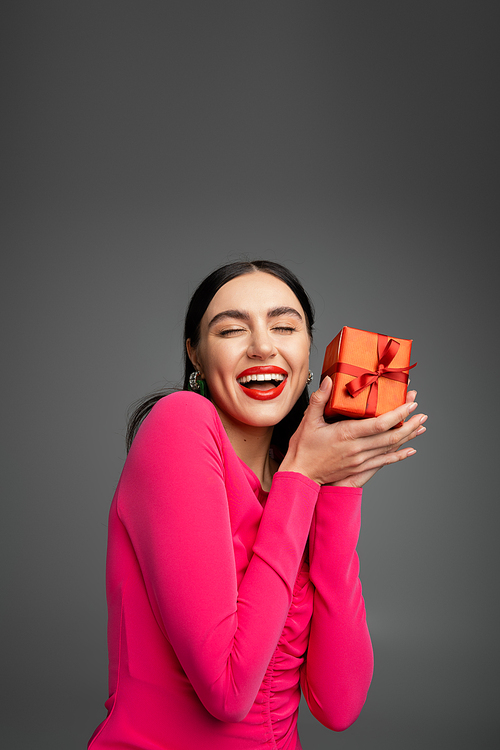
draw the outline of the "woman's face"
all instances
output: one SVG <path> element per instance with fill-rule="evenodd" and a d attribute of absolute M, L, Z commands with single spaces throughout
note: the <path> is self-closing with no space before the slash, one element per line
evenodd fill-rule
<path fill-rule="evenodd" d="M 270 274 L 258 271 L 240 276 L 226 283 L 214 296 L 201 321 L 199 343 L 195 351 L 187 344 L 190 359 L 206 381 L 212 398 L 224 423 L 230 422 L 259 427 L 273 427 L 290 411 L 303 391 L 308 376 L 310 341 L 305 314 L 297 298 L 288 285 Z"/>

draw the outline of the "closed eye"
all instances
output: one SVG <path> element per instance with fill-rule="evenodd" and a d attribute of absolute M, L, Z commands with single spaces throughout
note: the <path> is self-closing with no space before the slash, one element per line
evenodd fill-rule
<path fill-rule="evenodd" d="M 218 332 L 218 335 L 225 337 L 229 337 L 240 334 L 245 332 L 247 330 L 244 328 L 231 328 L 227 329 L 224 329 Z M 292 326 L 284 326 L 275 326 L 271 329 L 278 332 L 282 334 L 288 335 L 298 330 Z"/>
<path fill-rule="evenodd" d="M 229 336 L 243 332 L 244 332 L 244 329 L 240 328 L 238 329 L 227 329 L 219 331 L 219 335 L 224 336 Z"/>

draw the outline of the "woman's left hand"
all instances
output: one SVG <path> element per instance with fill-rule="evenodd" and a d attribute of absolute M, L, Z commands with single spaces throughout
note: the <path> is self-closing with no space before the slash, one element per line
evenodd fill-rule
<path fill-rule="evenodd" d="M 424 433 L 426 429 L 423 425 L 427 418 L 426 415 L 419 428 L 415 432 L 396 443 L 386 452 L 388 460 L 387 464 L 396 462 L 417 452 L 413 449 L 404 453 L 398 453 L 399 448 L 405 443 L 417 436 Z M 353 474 L 338 482 L 333 482 L 328 486 L 343 486 L 359 488 L 363 486 L 382 466 L 359 473 Z M 408 391 L 405 403 L 409 404 L 414 402 L 417 394 L 417 391 Z M 393 428 L 396 430 L 400 428 Z"/>

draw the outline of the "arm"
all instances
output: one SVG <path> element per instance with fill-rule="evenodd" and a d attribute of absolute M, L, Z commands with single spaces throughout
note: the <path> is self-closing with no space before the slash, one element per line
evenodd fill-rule
<path fill-rule="evenodd" d="M 159 402 L 141 427 L 128 458 L 120 488 L 119 515 L 129 534 L 138 559 L 155 616 L 193 687 L 208 711 L 222 721 L 241 721 L 251 708 L 282 631 L 291 601 L 291 594 L 308 534 L 319 489 L 318 485 L 306 477 L 286 471 L 276 476 L 263 513 L 250 562 L 238 590 L 222 453 L 223 430 L 213 405 L 195 394 L 178 393 Z"/>
<path fill-rule="evenodd" d="M 414 415 L 416 391 L 408 392 L 406 404 L 376 418 L 361 420 L 347 420 L 328 425 L 323 419 L 323 410 L 332 386 L 330 378 L 325 377 L 319 390 L 312 394 L 309 406 L 298 429 L 290 441 L 290 448 L 280 468 L 303 473 L 322 485 L 312 524 L 310 542 L 311 579 L 315 587 L 313 616 L 306 662 L 302 669 L 301 680 L 304 693 L 312 713 L 329 728 L 342 731 L 355 721 L 365 701 L 373 670 L 373 658 L 358 575 L 359 567 L 356 548 L 360 524 L 361 488 L 381 467 L 403 460 L 416 452 L 402 446 L 425 431 L 426 415 Z"/>
<path fill-rule="evenodd" d="M 365 617 L 365 610 L 359 578 L 359 564 L 356 548 L 360 527 L 361 489 L 340 487 L 322 487 L 312 522 L 310 541 L 310 576 L 315 588 L 313 613 L 307 657 L 301 672 L 301 685 L 310 710 L 319 721 L 329 728 L 338 731 L 344 730 L 356 720 L 365 701 L 373 671 L 373 654 Z"/>

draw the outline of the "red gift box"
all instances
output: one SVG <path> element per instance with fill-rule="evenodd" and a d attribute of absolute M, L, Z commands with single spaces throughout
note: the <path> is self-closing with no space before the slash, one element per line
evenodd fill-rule
<path fill-rule="evenodd" d="M 321 379 L 328 375 L 332 378 L 333 384 L 331 395 L 325 409 L 325 416 L 335 418 L 362 418 L 375 417 L 405 404 L 408 380 L 408 371 L 417 364 L 410 365 L 410 359 L 412 340 L 400 339 L 357 329 L 344 327 L 328 346 L 326 350 Z"/>

